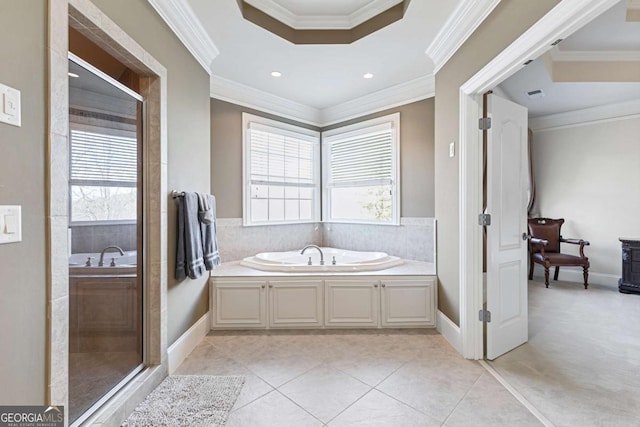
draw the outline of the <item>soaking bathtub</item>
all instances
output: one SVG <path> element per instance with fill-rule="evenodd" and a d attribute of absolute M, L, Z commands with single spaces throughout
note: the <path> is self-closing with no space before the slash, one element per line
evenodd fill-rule
<path fill-rule="evenodd" d="M 104 266 L 97 266 L 100 258 L 100 253 L 77 253 L 69 255 L 69 273 L 71 276 L 80 275 L 125 275 L 136 274 L 137 268 L 137 251 L 127 251 L 124 256 L 120 256 L 118 253 L 108 252 L 104 254 Z M 116 266 L 110 266 L 112 257 L 115 259 Z M 91 266 L 86 266 L 87 260 L 91 257 Z"/>
<path fill-rule="evenodd" d="M 378 328 L 433 328 L 436 324 L 437 302 L 437 283 L 434 263 L 402 259 L 380 251 L 362 252 L 333 248 L 321 248 L 325 263 L 321 266 L 319 249 L 310 245 L 302 255 L 301 250 L 259 253 L 241 260 L 224 263 L 212 271 L 210 285 L 211 329 L 219 329 Z"/>
<path fill-rule="evenodd" d="M 274 272 L 360 272 L 384 270 L 405 263 L 401 258 L 382 252 L 363 252 L 325 247 L 321 248 L 324 258 L 324 265 L 320 264 L 321 259 L 320 252 L 314 248 L 310 248 L 302 255 L 299 250 L 282 252 L 264 252 L 243 259 L 239 265 L 263 271 Z"/>

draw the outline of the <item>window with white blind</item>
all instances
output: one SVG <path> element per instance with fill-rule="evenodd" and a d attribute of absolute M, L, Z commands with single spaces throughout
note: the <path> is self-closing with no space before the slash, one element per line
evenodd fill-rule
<path fill-rule="evenodd" d="M 309 222 L 320 221 L 320 192 L 319 153 L 320 145 L 318 132 L 249 114 L 243 113 L 244 222 L 245 225 Z"/>
<path fill-rule="evenodd" d="M 138 151 L 136 133 L 77 125 L 73 124 L 70 133 L 70 196 L 71 222 L 114 222 L 135 221 L 137 217 L 137 209 Z"/>
<path fill-rule="evenodd" d="M 322 137 L 323 163 L 323 220 L 330 222 L 357 222 L 387 224 L 399 224 L 400 213 L 399 180 L 399 131 L 400 115 L 394 114 L 323 132 Z"/>

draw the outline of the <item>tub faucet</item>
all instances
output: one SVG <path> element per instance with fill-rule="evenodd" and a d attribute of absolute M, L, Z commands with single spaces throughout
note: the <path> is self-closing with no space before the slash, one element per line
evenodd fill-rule
<path fill-rule="evenodd" d="M 111 249 L 116 250 L 120 253 L 121 257 L 125 255 L 124 251 L 118 246 L 112 245 L 113 246 L 108 246 L 101 251 L 100 257 L 98 265 L 100 267 L 104 266 L 104 256 L 107 251 Z"/>
<path fill-rule="evenodd" d="M 320 254 L 320 265 L 324 265 L 324 255 L 321 249 L 321 248 L 316 245 L 307 245 L 301 250 L 300 254 L 303 255 L 307 249 L 312 248 L 317 249 Z"/>

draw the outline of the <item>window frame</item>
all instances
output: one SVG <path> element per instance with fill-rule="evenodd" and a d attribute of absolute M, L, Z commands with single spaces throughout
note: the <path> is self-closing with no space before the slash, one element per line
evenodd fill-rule
<path fill-rule="evenodd" d="M 349 223 L 383 225 L 400 225 L 401 208 L 400 155 L 400 112 L 391 114 L 322 132 L 322 208 L 322 222 L 331 223 Z M 329 178 L 330 168 L 329 145 L 339 140 L 343 140 L 350 137 L 372 131 L 376 128 L 382 128 L 389 125 L 392 132 L 392 175 L 391 180 L 392 194 L 391 198 L 392 208 L 391 221 L 352 219 L 335 219 L 331 217 L 331 199 L 330 194 L 331 186 Z"/>
<path fill-rule="evenodd" d="M 69 126 L 69 143 L 68 147 L 69 163 L 69 176 L 67 189 L 68 193 L 68 199 L 69 225 L 74 227 L 81 226 L 108 225 L 126 225 L 137 224 L 138 219 L 101 220 L 89 221 L 91 220 L 73 221 L 73 208 L 72 187 L 77 185 L 110 187 L 119 188 L 134 188 L 138 191 L 139 182 L 133 183 L 110 181 L 104 181 L 94 180 L 90 181 L 76 180 L 72 179 L 72 164 L 71 160 L 72 152 L 72 130 L 76 130 L 82 132 L 88 132 L 119 137 L 133 137 L 138 138 L 138 132 L 134 131 L 81 123 L 70 121 Z M 139 153 L 140 147 L 139 148 L 140 141 L 137 140 L 137 150 Z M 138 182 L 140 178 L 140 170 L 138 170 Z"/>
<path fill-rule="evenodd" d="M 244 112 L 242 112 L 242 187 L 243 213 L 243 226 L 259 226 L 289 224 L 297 224 L 316 223 L 321 221 L 321 157 L 320 153 L 321 139 L 321 133 L 317 131 Z M 308 220 L 251 221 L 251 173 L 250 128 L 252 122 L 261 127 L 270 128 L 283 135 L 288 134 L 305 140 L 312 139 L 313 156 L 312 163 L 313 174 L 312 218 Z"/>

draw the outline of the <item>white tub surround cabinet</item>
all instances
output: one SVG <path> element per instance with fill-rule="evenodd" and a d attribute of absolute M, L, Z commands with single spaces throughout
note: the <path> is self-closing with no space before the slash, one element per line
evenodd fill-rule
<path fill-rule="evenodd" d="M 395 328 L 418 327 L 423 328 L 436 327 L 437 297 L 435 273 L 432 263 L 408 262 L 406 264 L 383 271 L 353 274 L 307 274 L 303 275 L 267 273 L 240 266 L 236 263 L 230 263 L 215 271 L 211 281 L 212 329 L 277 329 L 320 328 Z"/>

